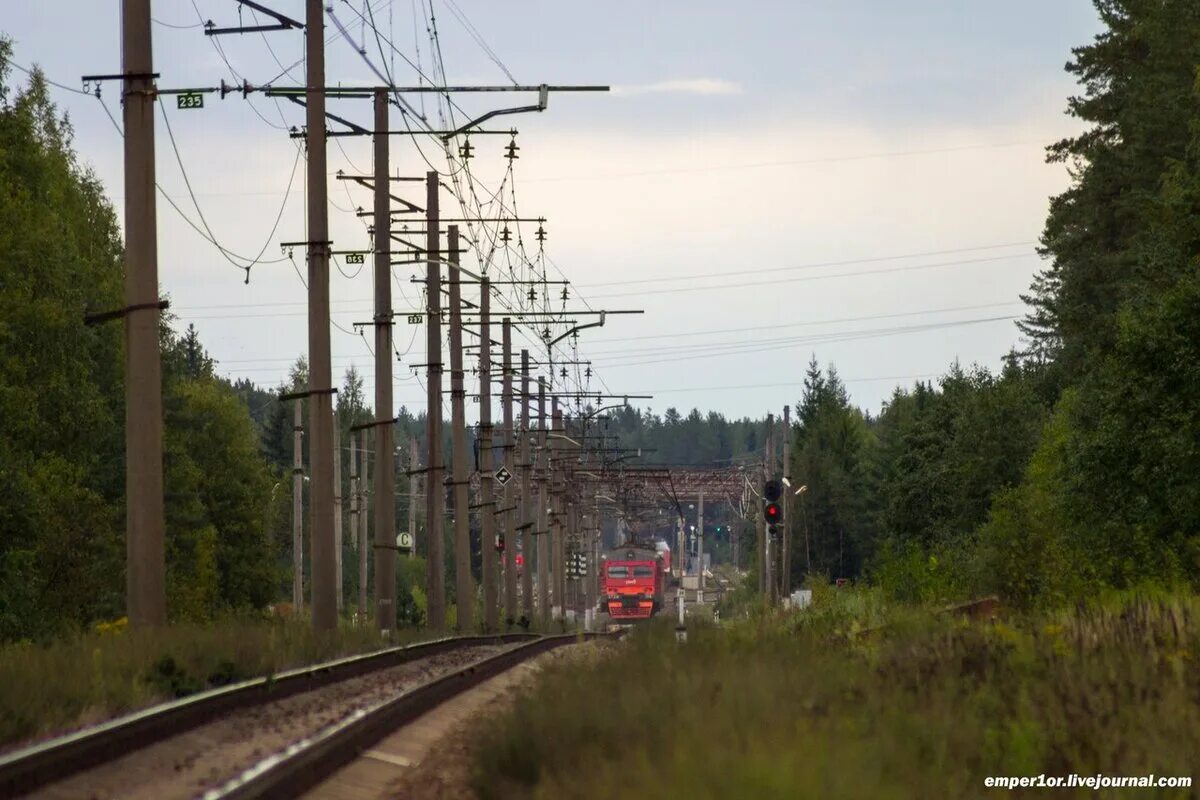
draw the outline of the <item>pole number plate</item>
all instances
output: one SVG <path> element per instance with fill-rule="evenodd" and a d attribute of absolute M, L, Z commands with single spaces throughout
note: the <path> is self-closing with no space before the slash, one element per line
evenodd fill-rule
<path fill-rule="evenodd" d="M 190 92 L 177 95 L 177 109 L 198 109 L 204 107 L 204 98 L 203 94 L 196 92 Z"/>

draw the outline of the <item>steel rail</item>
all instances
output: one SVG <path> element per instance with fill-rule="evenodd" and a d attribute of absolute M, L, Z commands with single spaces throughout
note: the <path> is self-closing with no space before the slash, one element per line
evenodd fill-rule
<path fill-rule="evenodd" d="M 535 640 L 434 679 L 367 710 L 335 724 L 248 769 L 239 777 L 202 795 L 203 800 L 289 800 L 305 793 L 357 758 L 360 754 L 393 732 L 430 710 L 477 685 L 547 651 L 581 641 L 620 636 L 619 632 L 614 634 L 594 633 L 542 636 Z"/>
<path fill-rule="evenodd" d="M 428 657 L 469 647 L 493 644 L 510 644 L 539 638 L 536 633 L 514 633 L 483 636 L 456 636 L 391 648 L 295 669 L 202 692 L 174 701 L 155 706 L 0 756 L 0 798 L 26 794 L 106 762 L 112 761 L 169 737 L 197 728 L 231 710 L 261 705 L 369 673 Z"/>

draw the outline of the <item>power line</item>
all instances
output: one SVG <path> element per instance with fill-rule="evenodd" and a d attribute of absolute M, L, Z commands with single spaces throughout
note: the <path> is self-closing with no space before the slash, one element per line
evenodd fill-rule
<path fill-rule="evenodd" d="M 688 337 L 705 334 L 750 332 L 764 330 L 774 330 L 793 327 L 802 327 L 849 322 L 856 322 L 955 312 L 1000 308 L 1025 305 L 1019 301 L 1009 302 L 971 305 L 863 316 L 815 320 L 738 328 L 713 329 L 661 334 L 654 334 L 657 339 Z M 593 340 L 592 344 L 602 344 L 612 342 L 635 341 L 644 341 L 646 336 L 632 336 Z"/>
<path fill-rule="evenodd" d="M 187 29 L 193 29 L 202 27 L 204 23 L 200 22 L 188 24 L 173 24 L 152 17 L 152 21 L 156 24 L 166 28 L 182 30 Z"/>
<path fill-rule="evenodd" d="M 252 259 L 237 255 L 220 244 L 206 219 L 193 190 L 171 127 L 165 104 L 160 103 L 159 108 L 162 115 L 175 158 L 190 197 L 209 239 L 229 262 L 245 272 L 248 281 L 250 267 L 260 263 L 281 263 L 286 257 L 263 261 L 262 257 L 270 245 L 285 211 L 302 151 L 297 150 L 282 202 L 268 237 L 256 256 Z M 234 258 L 249 262 L 245 264 L 238 264 Z"/>
<path fill-rule="evenodd" d="M 156 182 L 155 186 L 159 194 L 196 233 L 223 252 L 250 262 L 251 259 L 228 250 L 222 246 L 191 219 L 166 192 L 161 185 Z M 119 135 L 124 139 L 124 131 L 102 98 L 97 98 L 106 115 Z M 254 263 L 278 263 L 268 260 Z"/>
<path fill-rule="evenodd" d="M 697 167 L 670 168 L 632 172 L 569 176 L 557 176 L 529 180 L 540 183 L 585 181 L 590 180 L 610 180 L 652 176 L 716 172 L 721 171 L 844 162 L 991 149 L 1000 149 L 1032 145 L 1044 145 L 1044 140 L 1024 140 L 1004 143 L 985 143 L 959 146 L 824 157 L 805 159 L 767 161 Z"/>
<path fill-rule="evenodd" d="M 750 390 L 801 387 L 805 385 L 804 381 L 728 386 L 678 387 L 646 390 L 645 393 L 656 395 L 695 391 L 719 391 Z M 839 376 L 838 380 L 843 383 L 873 382 L 888 381 L 915 380 L 936 377 L 943 373 L 925 373 L 921 374 L 844 378 Z"/>
<path fill-rule="evenodd" d="M 670 282 L 706 278 L 738 276 L 748 274 L 761 274 L 894 261 L 925 257 L 1036 245 L 1032 240 L 1002 244 L 982 245 L 959 248 L 918 252 L 902 254 L 810 263 L 783 267 L 773 267 L 710 273 L 697 273 L 685 275 L 583 284 L 576 288 L 592 288 L 619 285 L 623 286 L 653 283 Z"/>
<path fill-rule="evenodd" d="M 618 359 L 606 363 L 605 366 L 623 368 L 691 360 L 699 358 L 714 358 L 787 349 L 797 346 L 818 343 L 825 344 L 915 333 L 1018 319 L 1017 315 L 1011 315 L 908 327 L 874 331 L 851 332 L 782 340 L 762 346 L 729 346 L 705 352 L 686 353 L 665 358 L 656 358 L 643 361 L 623 362 Z"/>
<path fill-rule="evenodd" d="M 91 97 L 91 93 L 51 80 L 40 69 L 34 68 L 27 68 L 9 59 L 6 63 L 29 76 L 31 78 L 39 78 L 48 84 L 69 92 Z"/>
<path fill-rule="evenodd" d="M 1001 319 L 1015 319 L 1015 316 L 1005 316 L 921 323 L 914 326 L 904 326 L 876 329 L 863 329 L 855 331 L 833 331 L 786 337 L 770 337 L 758 339 L 746 339 L 734 341 L 714 341 L 669 345 L 658 347 L 625 348 L 600 351 L 593 351 L 592 355 L 603 356 L 634 354 L 641 356 L 648 355 L 661 355 L 702 351 L 711 352 L 722 350 L 735 351 L 745 349 L 753 352 L 757 345 L 766 344 L 818 342 L 834 337 L 839 337 L 849 334 L 868 333 L 881 335 L 948 326 Z"/>
<path fill-rule="evenodd" d="M 483 38 L 482 35 L 454 0 L 445 0 L 447 6 L 469 34 L 494 64 L 499 67 L 514 85 L 518 85 L 518 82 L 506 65 L 501 61 L 499 57 Z"/>
<path fill-rule="evenodd" d="M 806 282 L 842 278 L 851 278 L 882 274 L 915 271 L 945 267 L 969 266 L 1006 260 L 1036 256 L 1036 252 L 1019 254 L 917 265 L 804 277 L 781 278 L 768 281 L 749 282 L 734 284 L 721 284 L 709 286 L 689 286 L 667 289 L 659 289 L 636 292 L 614 293 L 595 295 L 594 299 L 626 297 L 640 297 L 649 295 L 668 294 L 724 289 L 739 289 L 763 286 L 770 286 L 786 283 Z"/>

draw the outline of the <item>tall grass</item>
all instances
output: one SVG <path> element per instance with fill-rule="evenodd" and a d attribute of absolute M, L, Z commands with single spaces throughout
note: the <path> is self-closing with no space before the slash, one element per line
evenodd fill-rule
<path fill-rule="evenodd" d="M 483 798 L 652 798 L 985 797 L 984 777 L 991 775 L 1143 775 L 1193 775 L 1200 746 L 1200 602 L 1193 598 L 1127 598 L 994 625 L 973 624 L 916 610 L 882 608 L 875 595 L 843 592 L 820 600 L 810 612 L 786 616 L 763 615 L 723 627 L 692 628 L 686 646 L 675 643 L 670 626 L 644 629 L 603 662 L 552 668 L 512 712 L 485 725 L 479 736 L 476 788 Z"/>
<path fill-rule="evenodd" d="M 5 748 L 30 739 L 99 721 L 142 707 L 236 681 L 342 656 L 381 648 L 378 631 L 369 626 L 343 626 L 333 635 L 317 636 L 305 621 L 229 619 L 206 625 L 179 624 L 156 630 L 126 630 L 122 624 L 102 625 L 95 631 L 42 644 L 22 643 L 0 646 L 0 746 Z M 400 642 L 418 639 L 419 631 L 400 631 Z"/>

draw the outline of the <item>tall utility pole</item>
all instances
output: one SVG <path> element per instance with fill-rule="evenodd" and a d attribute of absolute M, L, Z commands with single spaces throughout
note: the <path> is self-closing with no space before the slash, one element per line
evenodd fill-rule
<path fill-rule="evenodd" d="M 357 532 L 358 548 L 358 578 L 357 611 L 359 620 L 364 621 L 368 618 L 367 602 L 368 594 L 368 555 L 370 548 L 368 542 L 369 501 L 368 454 L 368 429 L 362 430 L 362 444 L 360 451 L 362 477 L 360 483 L 361 498 L 359 506 L 360 510 L 358 522 L 360 527 Z M 380 505 L 377 497 L 376 506 Z"/>
<path fill-rule="evenodd" d="M 329 242 L 327 214 L 327 165 L 326 156 L 324 20 L 323 0 L 306 0 L 307 122 L 306 133 L 307 160 L 308 280 L 310 459 L 311 492 L 310 509 L 310 537 L 312 556 L 312 620 L 315 631 L 333 631 L 337 624 L 337 604 L 333 521 L 332 448 L 332 388 L 330 347 Z"/>
<path fill-rule="evenodd" d="M 376 619 L 381 633 L 387 636 L 395 628 L 396 608 L 396 549 L 395 468 L 392 380 L 393 339 L 392 334 L 390 187 L 389 180 L 389 110 L 387 89 L 379 88 L 374 91 L 374 284 L 375 306 L 374 324 L 375 336 L 375 450 L 376 454 L 375 491 L 375 546 L 374 550 Z"/>
<path fill-rule="evenodd" d="M 358 445 L 360 434 L 362 438 L 362 443 L 365 448 L 365 432 L 361 433 L 351 429 L 349 458 L 350 470 L 350 484 L 349 488 L 350 496 L 349 529 L 351 542 L 357 551 L 360 514 L 366 514 L 362 504 L 362 495 L 361 484 L 359 480 L 359 454 L 362 449 Z M 342 604 L 341 595 L 342 591 L 339 584 L 339 610 Z M 341 573 L 341 567 L 339 563 L 339 577 Z M 340 540 L 337 547 L 341 547 Z"/>
<path fill-rule="evenodd" d="M 408 530 L 413 542 L 409 552 L 410 559 L 415 557 L 417 549 L 417 529 L 418 525 L 417 506 L 417 498 L 419 494 L 419 484 L 420 478 L 417 470 L 419 463 L 418 443 L 416 436 L 410 436 L 409 459 L 408 467 L 409 475 L 408 522 Z"/>
<path fill-rule="evenodd" d="M 479 437 L 481 492 L 481 541 L 483 578 L 484 632 L 494 632 L 499 630 L 497 556 L 495 544 L 496 514 L 498 507 L 493 472 L 493 457 L 494 433 L 492 424 L 491 391 L 490 289 L 490 282 L 486 276 L 481 279 L 480 290 L 480 327 L 479 380 L 480 390 Z"/>
<path fill-rule="evenodd" d="M 554 602 L 560 616 L 564 617 L 567 605 L 565 566 L 565 546 L 568 529 L 569 505 L 568 497 L 569 473 L 565 464 L 555 465 L 551 462 L 557 474 L 555 483 L 557 499 L 555 505 L 557 514 L 553 529 L 551 570 L 555 589 Z M 555 432 L 561 436 L 565 434 L 564 414 L 558 407 L 558 398 L 555 396 L 553 424 Z M 551 452 L 568 450 L 566 441 L 557 438 Z"/>
<path fill-rule="evenodd" d="M 549 434 L 559 434 L 560 416 L 557 396 L 552 395 L 549 432 L 545 435 L 545 447 L 543 452 L 546 462 L 546 480 L 548 496 L 547 501 L 548 524 L 545 535 L 546 540 L 546 550 L 549 555 L 546 572 L 549 580 L 547 585 L 551 619 L 560 618 L 565 608 L 564 600 L 559 581 L 560 575 L 558 554 L 562 538 L 563 507 L 559 468 L 556 464 L 556 452 L 559 448 L 560 439 Z M 539 555 L 543 549 L 539 546 Z"/>
<path fill-rule="evenodd" d="M 166 624 L 164 509 L 163 490 L 163 417 L 161 364 L 159 348 L 160 303 L 159 298 L 156 230 L 154 92 L 150 0 L 122 0 L 122 10 L 125 194 L 125 330 L 127 615 L 133 625 L 143 627 Z"/>
<path fill-rule="evenodd" d="M 741 518 L 738 522 L 743 523 L 734 526 L 731 532 L 731 536 L 732 562 L 735 569 L 740 569 L 740 540 L 744 526 L 745 519 Z"/>
<path fill-rule="evenodd" d="M 440 633 L 445 627 L 445 592 L 443 518 L 444 505 L 443 486 L 444 463 L 441 438 L 441 394 L 442 380 L 440 272 L 438 172 L 428 171 L 426 177 L 426 241 L 427 275 L 426 279 L 427 325 L 426 359 L 427 417 L 426 426 L 428 457 L 425 488 L 426 502 L 427 560 L 427 628 Z"/>
<path fill-rule="evenodd" d="M 536 523 L 537 516 L 533 507 L 532 478 L 533 474 L 530 447 L 530 418 L 531 412 L 529 351 L 524 349 L 521 352 L 521 395 L 522 405 L 520 439 L 521 497 L 520 501 L 521 535 L 523 562 L 521 581 L 522 595 L 522 610 L 526 620 L 532 620 L 534 616 L 534 608 L 532 584 L 534 561 L 532 528 Z"/>
<path fill-rule="evenodd" d="M 768 602 L 773 602 L 774 596 L 773 566 L 774 550 L 772 546 L 773 526 L 769 524 L 766 527 L 766 535 L 761 546 L 763 575 L 762 580 L 764 593 Z M 775 469 L 774 446 L 774 419 L 773 414 L 768 414 L 766 422 L 767 433 L 765 439 L 765 461 L 766 465 L 764 481 L 773 479 Z"/>
<path fill-rule="evenodd" d="M 565 562 L 569 551 L 572 562 L 577 564 L 578 560 L 575 556 L 579 551 L 575 544 L 578 527 L 577 514 L 577 506 L 573 498 L 568 498 L 566 502 L 567 515 L 564 542 L 564 565 L 562 582 L 570 587 L 568 593 L 563 597 L 569 597 L 568 606 L 574 613 L 579 610 L 580 589 L 579 580 L 577 574 L 569 580 L 566 577 Z"/>
<path fill-rule="evenodd" d="M 504 534 L 507 542 L 503 552 L 504 566 L 504 588 L 506 621 L 509 627 L 518 616 L 517 599 L 517 582 L 515 564 L 515 554 L 517 541 L 515 499 L 510 497 L 506 484 L 504 492 Z M 516 439 L 513 424 L 513 403 L 511 318 L 504 317 L 502 332 L 502 364 L 503 374 L 502 397 L 504 434 L 503 464 L 512 464 L 515 475 Z"/>
<path fill-rule="evenodd" d="M 470 518 L 468 490 L 470 477 L 467 456 L 464 377 L 462 339 L 462 309 L 461 296 L 462 274 L 459 268 L 459 232 L 456 224 L 448 227 L 449 275 L 451 394 L 454 512 L 455 536 L 455 568 L 457 608 L 457 627 L 462 632 L 472 632 L 474 627 L 473 611 L 475 594 L 473 577 L 471 573 Z"/>
<path fill-rule="evenodd" d="M 551 611 L 550 605 L 548 519 L 547 515 L 549 470 L 546 403 L 546 386 L 544 378 L 538 377 L 538 416 L 539 420 L 538 445 L 539 477 L 537 519 L 537 534 L 538 611 L 543 624 L 548 624 Z"/>
<path fill-rule="evenodd" d="M 681 513 L 677 523 L 677 549 L 673 560 L 679 563 L 677 568 L 680 579 L 680 591 L 683 592 L 682 583 L 683 578 L 686 574 L 687 558 L 685 531 L 685 520 Z"/>
<path fill-rule="evenodd" d="M 704 495 L 702 488 L 698 493 L 697 510 L 698 508 L 697 537 L 698 579 L 698 602 L 703 602 L 703 592 L 705 588 L 704 569 Z"/>
<path fill-rule="evenodd" d="M 333 438 L 334 458 L 333 462 L 334 478 L 334 526 L 335 578 L 337 598 L 336 605 L 338 612 L 342 611 L 344 602 L 343 569 L 343 531 L 342 508 L 341 475 L 340 427 L 335 421 L 333 428 Z M 357 528 L 353 520 L 350 527 L 351 539 L 353 543 Z M 353 434 L 351 434 L 352 448 L 353 450 Z"/>
<path fill-rule="evenodd" d="M 768 540 L 770 536 L 770 527 L 766 522 L 760 503 L 759 513 L 758 542 L 759 591 L 765 596 L 769 594 L 769 562 L 768 558 L 769 550 Z M 770 478 L 773 468 L 772 432 L 773 428 L 773 414 L 768 414 L 766 421 L 766 434 L 764 438 L 764 463 L 759 488 L 761 489 Z"/>
<path fill-rule="evenodd" d="M 780 567 L 780 597 L 786 597 L 790 595 L 791 561 L 791 538 L 790 507 L 793 495 L 790 485 L 790 442 L 791 438 L 790 415 L 790 406 L 785 405 L 783 411 L 783 439 L 782 448 L 783 458 L 782 477 L 789 479 L 784 485 L 783 501 L 782 506 L 782 537 Z"/>
<path fill-rule="evenodd" d="M 599 515 L 594 489 L 588 493 L 587 499 L 589 511 L 585 530 L 584 539 L 587 544 L 588 562 L 588 569 L 585 582 L 587 609 L 594 614 L 598 592 L 598 579 L 599 561 L 598 557 L 599 543 L 599 531 L 602 524 Z"/>
<path fill-rule="evenodd" d="M 302 457 L 303 449 L 302 402 L 298 397 L 294 401 L 293 447 L 292 512 L 293 532 L 293 614 L 298 616 L 303 610 L 304 603 L 303 582 L 303 514 L 302 508 L 304 471 Z"/>

